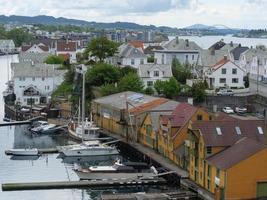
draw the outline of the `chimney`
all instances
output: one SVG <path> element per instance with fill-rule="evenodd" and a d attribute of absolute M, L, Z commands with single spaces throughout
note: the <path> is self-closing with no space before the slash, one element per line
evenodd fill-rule
<path fill-rule="evenodd" d="M 189 40 L 187 39 L 185 40 L 186 44 L 186 47 L 189 47 Z"/>
<path fill-rule="evenodd" d="M 224 55 L 224 61 L 227 61 L 227 55 Z"/>
<path fill-rule="evenodd" d="M 231 41 L 230 44 L 231 47 L 233 47 L 233 41 Z"/>

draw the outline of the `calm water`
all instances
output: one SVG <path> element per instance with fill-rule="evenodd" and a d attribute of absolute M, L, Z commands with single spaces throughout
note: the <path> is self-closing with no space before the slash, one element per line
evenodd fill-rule
<path fill-rule="evenodd" d="M 246 46 L 251 47 L 251 46 L 255 47 L 258 45 L 263 45 L 267 46 L 267 39 L 255 38 L 241 38 L 233 37 L 230 35 L 226 35 L 228 36 L 205 36 L 201 37 L 195 36 L 179 36 L 179 38 L 188 39 L 192 41 L 194 41 L 201 47 L 205 49 L 209 48 L 211 45 L 218 41 L 222 39 L 227 43 L 229 43 L 232 41 L 235 43 L 239 43 L 243 46 Z M 173 39 L 175 37 L 170 37 L 170 39 Z"/>
<path fill-rule="evenodd" d="M 13 182 L 26 182 L 49 181 L 59 181 L 78 180 L 78 178 L 73 171 L 73 163 L 77 162 L 83 165 L 104 165 L 111 164 L 116 157 L 99 157 L 88 159 L 89 158 L 74 159 L 65 159 L 64 162 L 61 158 L 57 158 L 59 154 L 44 155 L 40 157 L 31 157 L 30 159 L 26 157 L 13 157 L 4 155 L 4 151 L 11 148 L 22 148 L 26 147 L 49 148 L 55 147 L 59 145 L 73 144 L 74 142 L 65 137 L 64 135 L 51 137 L 50 136 L 32 137 L 27 130 L 27 126 L 14 126 L 10 127 L 0 127 L 0 183 Z M 35 191 L 22 191 L 2 192 L 0 188 L 0 200 L 49 200 L 53 199 L 60 200 L 80 200 L 99 199 L 102 193 L 132 192 L 157 191 L 165 191 L 173 188 L 167 187 L 148 186 L 150 187 L 126 187 L 116 188 L 84 189 L 39 190 Z M 6 87 L 5 83 L 8 81 L 7 71 L 8 73 L 7 67 L 10 62 L 17 62 L 17 55 L 14 56 L 0 56 L 0 65 L 1 69 L 0 80 L 0 93 L 1 97 L 0 104 L 0 120 L 1 122 L 4 115 L 4 106 L 2 94 Z M 119 156 L 122 159 L 129 160 L 122 156 Z"/>

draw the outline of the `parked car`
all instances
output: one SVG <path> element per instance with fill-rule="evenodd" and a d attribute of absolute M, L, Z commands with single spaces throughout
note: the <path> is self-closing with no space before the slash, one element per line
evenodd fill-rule
<path fill-rule="evenodd" d="M 239 114 L 243 114 L 247 112 L 247 108 L 243 107 L 235 107 L 235 112 Z"/>
<path fill-rule="evenodd" d="M 219 96 L 233 96 L 234 94 L 233 90 L 229 89 L 222 89 L 218 91 L 217 94 Z"/>
<path fill-rule="evenodd" d="M 224 112 L 228 114 L 230 114 L 234 113 L 234 110 L 230 107 L 225 107 L 221 110 Z"/>

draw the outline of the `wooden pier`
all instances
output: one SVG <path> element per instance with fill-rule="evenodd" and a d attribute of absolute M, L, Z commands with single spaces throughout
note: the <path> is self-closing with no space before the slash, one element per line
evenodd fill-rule
<path fill-rule="evenodd" d="M 157 179 L 138 179 L 134 180 L 130 179 L 108 180 L 101 180 L 79 181 L 70 181 L 48 182 L 44 182 L 22 183 L 3 183 L 2 186 L 2 190 L 5 191 L 28 190 L 33 190 L 52 189 L 56 189 L 77 188 L 85 188 L 83 187 L 90 188 L 105 187 L 126 186 L 147 185 L 161 185 L 166 184 L 166 180 L 162 179 L 163 178 L 159 178 Z"/>

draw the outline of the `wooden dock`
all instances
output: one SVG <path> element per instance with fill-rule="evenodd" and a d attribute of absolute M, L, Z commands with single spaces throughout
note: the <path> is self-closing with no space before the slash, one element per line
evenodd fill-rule
<path fill-rule="evenodd" d="M 101 180 L 79 181 L 70 181 L 48 182 L 44 182 L 22 183 L 3 183 L 2 186 L 2 190 L 5 191 L 27 190 L 33 190 L 52 189 L 56 189 L 77 188 L 82 188 L 87 187 L 85 188 L 106 187 L 125 186 L 146 185 L 161 185 L 166 184 L 166 180 L 160 178 L 158 179 L 149 179 L 143 180 L 145 179 L 129 180 L 125 179 L 115 180 Z"/>
<path fill-rule="evenodd" d="M 6 122 L 0 123 L 0 127 L 5 126 L 11 126 L 20 125 L 31 124 L 32 122 L 28 120 L 24 121 L 20 121 Z"/>

